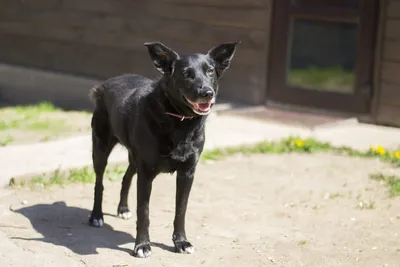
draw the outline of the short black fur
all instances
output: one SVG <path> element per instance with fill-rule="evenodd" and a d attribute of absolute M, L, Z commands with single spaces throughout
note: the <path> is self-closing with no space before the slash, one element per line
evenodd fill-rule
<path fill-rule="evenodd" d="M 230 65 L 238 42 L 226 43 L 214 47 L 206 54 L 196 54 L 181 56 L 160 42 L 145 43 L 155 67 L 164 75 L 158 80 L 153 80 L 137 75 L 127 74 L 112 78 L 93 88 L 90 93 L 91 98 L 95 104 L 92 120 L 93 164 L 96 176 L 94 204 L 90 219 L 91 226 L 101 227 L 104 222 L 102 208 L 103 184 L 103 176 L 110 153 L 118 142 L 128 149 L 129 165 L 123 178 L 118 209 L 118 215 L 125 219 L 131 218 L 131 214 L 128 205 L 128 195 L 133 175 L 137 174 L 137 229 L 134 255 L 138 257 L 148 257 L 151 253 L 149 230 L 149 202 L 153 180 L 160 172 L 177 173 L 176 209 L 174 223 L 173 241 L 178 252 L 183 253 L 193 253 L 193 247 L 187 239 L 185 231 L 185 217 L 188 200 L 196 169 L 205 141 L 205 122 L 218 92 L 218 82 L 224 72 Z"/>

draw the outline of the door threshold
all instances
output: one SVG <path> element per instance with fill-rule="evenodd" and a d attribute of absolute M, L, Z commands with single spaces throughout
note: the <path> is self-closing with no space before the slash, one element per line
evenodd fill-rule
<path fill-rule="evenodd" d="M 370 114 L 365 114 L 346 112 L 339 111 L 314 107 L 301 106 L 299 105 L 283 103 L 275 101 L 268 100 L 265 104 L 267 107 L 284 111 L 291 112 L 303 113 L 308 114 L 320 116 L 335 117 L 344 119 L 345 118 L 362 118 L 370 116 L 368 115 Z"/>
<path fill-rule="evenodd" d="M 314 108 L 302 107 L 274 102 L 268 101 L 267 105 L 259 106 L 244 106 L 230 109 L 218 112 L 221 114 L 226 114 L 230 115 L 250 118 L 268 122 L 287 125 L 304 128 L 311 129 L 318 127 L 326 126 L 334 124 L 350 123 L 352 124 L 361 122 L 365 122 L 365 118 L 369 116 L 361 116 L 358 114 L 353 114 L 327 110 L 323 110 Z"/>

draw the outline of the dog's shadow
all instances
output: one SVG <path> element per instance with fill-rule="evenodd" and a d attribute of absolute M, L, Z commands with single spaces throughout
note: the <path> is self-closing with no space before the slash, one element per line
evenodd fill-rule
<path fill-rule="evenodd" d="M 101 228 L 95 228 L 88 225 L 88 217 L 91 211 L 81 208 L 68 206 L 63 202 L 56 202 L 52 204 L 40 204 L 15 210 L 14 212 L 21 214 L 29 219 L 34 229 L 44 237 L 42 238 L 35 238 L 13 237 L 16 239 L 34 241 L 39 241 L 53 244 L 57 246 L 63 246 L 80 255 L 84 255 L 97 254 L 97 248 L 103 248 L 123 251 L 127 253 L 132 254 L 135 240 L 133 236 L 124 232 L 114 230 L 110 225 L 106 224 Z M 163 244 L 151 242 L 153 246 L 166 250 L 170 252 L 175 252 L 174 248 Z M 120 246 L 129 244 L 129 249 Z"/>

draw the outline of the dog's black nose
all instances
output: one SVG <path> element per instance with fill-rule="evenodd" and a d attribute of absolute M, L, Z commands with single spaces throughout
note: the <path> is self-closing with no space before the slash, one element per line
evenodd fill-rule
<path fill-rule="evenodd" d="M 205 87 L 202 89 L 202 93 L 201 96 L 206 99 L 212 99 L 214 96 L 214 91 L 209 87 Z"/>

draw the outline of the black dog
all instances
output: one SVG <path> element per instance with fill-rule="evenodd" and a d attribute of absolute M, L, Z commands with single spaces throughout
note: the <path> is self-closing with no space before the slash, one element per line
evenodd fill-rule
<path fill-rule="evenodd" d="M 238 42 L 226 43 L 214 47 L 206 54 L 197 54 L 181 56 L 160 42 L 144 43 L 155 66 L 163 75 L 159 80 L 154 81 L 141 76 L 128 74 L 112 78 L 91 89 L 90 95 L 95 104 L 91 125 L 93 145 L 92 157 L 96 178 L 94 197 L 94 204 L 90 219 L 90 225 L 100 227 L 104 224 L 102 211 L 103 177 L 109 155 L 116 144 L 120 143 L 127 148 L 129 155 L 129 165 L 123 178 L 118 209 L 118 215 L 126 220 L 132 216 L 127 201 L 132 178 L 137 172 L 137 231 L 134 255 L 138 257 L 148 257 L 151 253 L 149 234 L 149 202 L 153 179 L 161 172 L 177 173 L 176 210 L 174 222 L 173 242 L 179 253 L 194 253 L 194 248 L 185 236 L 185 217 L 189 195 L 193 181 L 196 167 L 203 149 L 205 138 L 205 121 L 215 101 L 218 90 L 218 81 L 222 74 L 230 65 Z"/>

